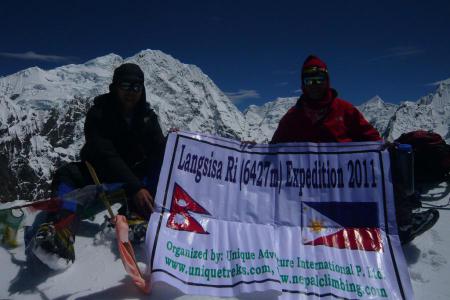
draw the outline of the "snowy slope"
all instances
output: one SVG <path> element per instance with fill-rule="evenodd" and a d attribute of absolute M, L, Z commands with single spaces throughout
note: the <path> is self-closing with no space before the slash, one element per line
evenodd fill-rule
<path fill-rule="evenodd" d="M 0 264 L 1 268 L 0 279 L 0 299 L 110 299 L 218 299 L 220 298 L 182 295 L 179 291 L 172 287 L 161 283 L 155 286 L 150 296 L 142 294 L 133 284 L 131 280 L 124 270 L 116 244 L 115 233 L 110 230 L 100 231 L 100 227 L 104 214 L 100 213 L 93 221 L 85 221 L 81 224 L 79 234 L 76 238 L 75 248 L 76 262 L 67 270 L 59 273 L 51 271 L 38 262 L 26 263 L 24 244 L 14 249 L 6 249 L 0 246 Z M 144 244 L 133 246 L 137 260 L 141 262 L 145 261 L 145 253 Z M 273 299 L 261 293 L 245 295 L 241 299 L 253 299 L 257 294 L 260 299 Z M 23 241 L 23 229 L 19 233 L 19 241 Z M 116 205 L 112 208 L 116 211 L 120 205 Z"/>
<path fill-rule="evenodd" d="M 129 58 L 124 59 L 117 55 L 111 54 L 97 58 L 80 65 L 67 65 L 48 71 L 34 67 L 0 78 L 0 168 L 0 181 L 8 183 L 0 188 L 0 198 L 4 200 L 37 198 L 45 196 L 52 171 L 63 163 L 76 160 L 80 149 L 84 141 L 83 130 L 84 118 L 95 96 L 107 92 L 114 68 L 125 62 L 134 62 L 140 65 L 144 72 L 147 100 L 158 114 L 164 131 L 174 127 L 191 131 L 196 131 L 234 138 L 240 138 L 246 130 L 246 123 L 242 114 L 213 82 L 196 66 L 184 64 L 161 51 L 144 50 Z"/>
<path fill-rule="evenodd" d="M 36 68 L 31 68 L 0 79 L 0 198 L 17 195 L 38 197 L 43 194 L 51 172 L 58 164 L 77 159 L 77 153 L 83 142 L 82 127 L 85 114 L 92 102 L 93 97 L 106 91 L 114 68 L 125 61 L 134 61 L 141 65 L 146 75 L 146 87 L 149 102 L 159 114 L 164 129 L 175 127 L 262 142 L 270 139 L 280 119 L 289 108 L 295 104 L 296 98 L 279 98 L 260 107 L 252 106 L 247 109 L 244 117 L 212 81 L 195 66 L 183 64 L 170 56 L 158 51 L 146 50 L 126 59 L 113 54 L 98 58 L 81 65 L 70 65 L 47 71 Z M 112 236 L 99 234 L 99 222 L 103 219 L 99 215 L 95 222 L 85 222 L 76 243 L 77 263 L 66 272 L 58 274 L 48 272 L 41 268 L 29 268 L 24 264 L 24 246 L 9 251 L 0 246 L 0 299 L 112 299 L 127 299 L 146 298 L 135 289 L 123 270 Z M 383 102 L 378 96 L 358 107 L 364 114 L 386 137 L 394 138 L 406 131 L 418 128 L 435 130 L 449 139 L 448 129 L 450 125 L 450 80 L 442 81 L 435 92 L 414 102 L 404 102 L 398 106 Z M 410 272 L 416 299 L 450 299 L 450 289 L 447 283 L 450 273 L 448 262 L 450 255 L 450 230 L 447 225 L 450 220 L 450 211 L 441 209 L 441 218 L 435 227 L 404 248 Z M 198 297 L 183 296 L 174 289 L 166 286 L 157 286 L 149 299 L 198 299 Z M 449 187 L 444 186 L 433 190 L 428 198 L 430 204 L 445 204 L 450 198 Z M 270 299 L 270 294 L 253 294 L 242 297 Z M 137 258 L 143 260 L 144 249 L 137 247 Z"/>
<path fill-rule="evenodd" d="M 383 136 L 386 129 L 392 116 L 398 108 L 398 105 L 386 103 L 378 96 L 376 96 L 359 106 L 358 105 L 358 109 L 364 114 L 366 118 L 380 133 Z"/>
<path fill-rule="evenodd" d="M 10 251 L 0 247 L 0 264 L 2 272 L 0 274 L 0 299 L 145 299 L 219 299 L 211 297 L 203 297 L 183 295 L 174 288 L 162 284 L 156 285 L 151 296 L 146 296 L 140 293 L 126 274 L 119 257 L 113 234 L 107 231 L 103 233 L 99 231 L 99 224 L 103 217 L 100 213 L 93 222 L 83 222 L 75 244 L 77 260 L 73 266 L 63 273 L 53 273 L 37 265 L 26 267 L 23 245 Z M 440 210 L 441 216 L 437 224 L 431 229 L 403 248 L 408 266 L 416 299 L 427 299 L 440 300 L 450 299 L 450 288 L 447 283 L 450 276 L 449 258 L 450 254 L 450 210 Z M 445 183 L 440 186 L 431 190 L 425 198 L 425 205 L 434 204 L 448 204 L 450 197 L 450 187 Z M 239 299 L 273 299 L 273 295 L 263 293 L 243 294 Z M 135 250 L 138 261 L 145 261 L 143 247 L 137 246 Z"/>
<path fill-rule="evenodd" d="M 279 98 L 273 102 L 268 102 L 261 106 L 252 105 L 247 108 L 244 114 L 248 124 L 248 139 L 253 140 L 259 143 L 268 143 L 277 127 L 280 120 L 290 107 L 294 106 L 297 100 L 294 96 L 289 98 Z"/>
<path fill-rule="evenodd" d="M 399 137 L 403 133 L 419 129 L 432 130 L 442 135 L 448 143 L 450 140 L 450 79 L 441 81 L 434 92 L 415 101 L 405 101 L 398 105 L 389 104 L 384 102 L 379 98 L 370 100 L 359 107 L 367 119 L 372 122 L 387 140 L 393 140 Z"/>
<path fill-rule="evenodd" d="M 409 102 L 407 101 L 402 104 L 391 118 L 391 121 L 387 129 L 387 137 L 393 139 L 397 138 L 401 133 L 413 130 L 420 129 L 432 130 L 440 134 L 448 141 L 450 141 L 450 134 L 449 130 L 450 126 L 450 79 L 440 82 L 435 92 L 421 98 L 415 102 Z"/>

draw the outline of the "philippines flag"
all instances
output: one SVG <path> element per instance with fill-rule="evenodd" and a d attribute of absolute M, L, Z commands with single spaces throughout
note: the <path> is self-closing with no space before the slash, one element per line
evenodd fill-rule
<path fill-rule="evenodd" d="M 302 202 L 302 237 L 304 245 L 317 246 L 324 246 L 342 249 L 346 249 L 383 252 L 382 236 L 379 227 L 378 206 L 376 202 Z"/>

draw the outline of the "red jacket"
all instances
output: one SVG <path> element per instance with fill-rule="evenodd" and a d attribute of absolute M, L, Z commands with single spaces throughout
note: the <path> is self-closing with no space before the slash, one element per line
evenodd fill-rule
<path fill-rule="evenodd" d="M 310 107 L 308 100 L 303 96 L 298 100 L 296 105 L 290 109 L 282 118 L 272 138 L 271 143 L 300 142 L 345 142 L 368 141 L 375 141 L 382 140 L 378 132 L 363 116 L 353 105 L 346 101 L 336 98 L 337 94 L 334 90 L 330 89 L 330 101 L 323 107 Z"/>

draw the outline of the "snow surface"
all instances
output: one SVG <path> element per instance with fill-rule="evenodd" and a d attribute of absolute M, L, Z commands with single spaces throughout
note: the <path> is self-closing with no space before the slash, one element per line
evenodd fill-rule
<path fill-rule="evenodd" d="M 160 283 L 156 284 L 151 295 L 144 295 L 134 286 L 130 278 L 126 273 L 120 259 L 115 240 L 114 233 L 110 231 L 100 231 L 100 226 L 104 213 L 97 215 L 94 221 L 83 221 L 75 243 L 76 261 L 69 269 L 60 273 L 50 271 L 38 263 L 26 264 L 23 244 L 15 249 L 6 249 L 0 246 L 0 299 L 177 299 L 181 300 L 194 299 L 222 299 L 213 297 L 183 295 L 176 288 Z M 450 288 L 449 284 L 450 272 L 449 262 L 450 256 L 450 210 L 440 210 L 441 217 L 433 228 L 417 238 L 409 244 L 403 247 L 411 278 L 412 284 L 416 299 L 450 299 Z M 450 200 L 450 185 L 444 183 L 428 191 L 424 198 L 424 205 L 440 205 L 447 204 Z M 274 299 L 274 296 L 266 293 L 244 294 L 237 298 L 226 299 Z M 133 246 L 138 261 L 145 261 L 144 244 Z"/>
<path fill-rule="evenodd" d="M 279 122 L 288 109 L 295 105 L 298 98 L 294 97 L 288 98 L 279 98 L 273 102 L 268 102 L 261 106 L 252 105 L 248 107 L 244 113 L 245 118 L 248 124 L 248 129 L 247 138 L 261 143 L 266 143 L 270 141 L 277 127 Z"/>
<path fill-rule="evenodd" d="M 174 126 L 182 129 L 259 142 L 269 141 L 281 118 L 287 110 L 295 104 L 296 98 L 279 98 L 262 106 L 251 106 L 242 114 L 219 88 L 196 66 L 185 64 L 160 51 L 144 50 L 129 58 L 123 58 L 115 54 L 106 55 L 79 65 L 67 65 L 51 70 L 44 70 L 34 67 L 0 78 L 0 199 L 26 199 L 43 197 L 47 190 L 52 171 L 63 163 L 76 160 L 79 150 L 84 142 L 83 129 L 84 117 L 94 97 L 107 91 L 114 68 L 124 62 L 137 62 L 145 72 L 147 99 L 158 114 L 164 131 Z M 26 267 L 23 246 L 8 251 L 0 246 L 0 299 L 66 299 L 145 298 L 133 287 L 122 266 L 112 237 L 98 234 L 100 217 L 94 222 L 84 222 L 76 244 L 77 261 L 69 270 L 60 274 L 50 273 L 41 268 Z M 358 107 L 365 116 L 388 141 L 397 138 L 400 134 L 416 129 L 431 129 L 441 134 L 450 143 L 450 79 L 439 81 L 436 91 L 415 101 L 405 101 L 398 105 L 386 103 L 377 96 Z M 449 210 L 441 210 L 441 218 L 435 227 L 404 248 L 417 299 L 450 299 L 450 288 L 448 284 L 450 272 L 447 262 L 450 257 L 450 230 L 447 225 L 450 218 Z M 155 287 L 151 299 L 189 299 L 170 287 Z M 443 200 L 429 199 L 437 203 L 446 203 L 450 196 L 443 186 L 445 196 Z M 248 295 L 248 299 L 270 297 L 263 293 Z M 143 260 L 143 250 L 137 247 L 137 255 Z M 431 193 L 439 193 L 439 189 L 434 189 Z"/>

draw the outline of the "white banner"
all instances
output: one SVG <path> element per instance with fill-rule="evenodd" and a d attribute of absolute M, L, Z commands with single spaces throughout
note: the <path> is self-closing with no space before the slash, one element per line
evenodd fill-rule
<path fill-rule="evenodd" d="M 412 288 L 396 229 L 388 151 L 379 151 L 380 143 L 373 142 L 341 144 L 335 143 L 323 144 L 305 143 L 297 144 L 243 146 L 239 141 L 203 135 L 180 132 L 169 135 L 156 198 L 157 211 L 151 215 L 146 239 L 152 283 L 163 281 L 174 286 L 187 294 L 219 296 L 233 296 L 243 293 L 259 291 L 271 292 L 283 299 L 323 298 L 328 299 L 412 299 Z"/>

